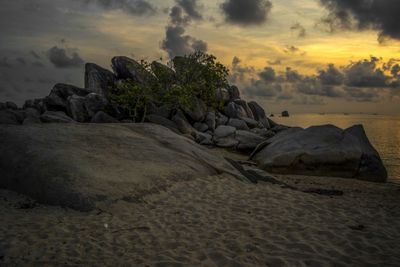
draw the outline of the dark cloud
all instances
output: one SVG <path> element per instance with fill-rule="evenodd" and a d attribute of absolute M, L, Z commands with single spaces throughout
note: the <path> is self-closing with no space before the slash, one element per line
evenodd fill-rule
<path fill-rule="evenodd" d="M 323 19 L 323 22 L 329 25 L 331 31 L 338 29 L 357 29 L 361 30 L 372 29 L 379 31 L 379 40 L 381 41 L 388 38 L 400 39 L 400 20 L 397 18 L 400 11 L 400 1 L 396 0 L 319 0 L 323 7 L 327 9 L 329 13 L 328 16 Z"/>
<path fill-rule="evenodd" d="M 320 80 L 323 85 L 339 85 L 343 84 L 344 80 L 345 77 L 343 73 L 332 64 L 328 64 L 328 66 L 326 70 L 319 70 L 318 77 L 319 81 Z"/>
<path fill-rule="evenodd" d="M 83 59 L 81 58 L 77 52 L 73 52 L 70 56 L 65 49 L 55 46 L 51 48 L 50 48 L 47 53 L 48 58 L 53 65 L 58 68 L 72 68 L 81 67 L 84 63 Z"/>
<path fill-rule="evenodd" d="M 268 15 L 272 7 L 272 3 L 268 0 L 225 0 L 220 7 L 225 17 L 226 22 L 243 26 L 259 25 L 265 23 L 268 17 Z"/>
<path fill-rule="evenodd" d="M 368 60 L 367 59 L 360 61 L 352 63 L 346 67 L 344 71 L 346 76 L 346 85 L 354 87 L 387 87 L 389 83 L 390 77 L 385 74 L 380 68 L 377 68 L 377 64 L 380 60 L 374 57 L 370 57 L 372 58 Z"/>
<path fill-rule="evenodd" d="M 283 91 L 282 84 L 278 83 L 272 83 L 266 82 L 262 80 L 253 80 L 249 86 L 244 89 L 244 91 L 246 95 L 254 97 L 255 96 L 268 98 L 272 98 L 276 97 L 279 93 Z"/>
<path fill-rule="evenodd" d="M 155 13 L 157 9 L 151 4 L 147 1 L 143 0 L 87 0 L 85 1 L 89 4 L 96 4 L 100 6 L 105 9 L 112 10 L 121 10 L 127 13 L 132 15 L 139 16 L 151 15 Z"/>
<path fill-rule="evenodd" d="M 171 8 L 169 16 L 170 16 L 170 22 L 166 29 L 166 35 L 164 39 L 161 44 L 161 48 L 167 52 L 170 58 L 177 56 L 187 55 L 196 51 L 200 51 L 205 52 L 208 50 L 208 46 L 206 42 L 198 39 L 189 35 L 185 34 L 187 25 L 188 27 L 193 20 L 198 20 L 202 18 L 200 13 L 198 11 L 199 7 L 196 0 L 190 1 L 177 0 L 176 5 Z"/>
<path fill-rule="evenodd" d="M 306 30 L 300 23 L 297 23 L 293 24 L 290 28 L 291 30 L 296 32 L 298 37 L 300 38 L 304 38 L 306 35 Z"/>
<path fill-rule="evenodd" d="M 276 77 L 276 74 L 274 69 L 270 67 L 265 67 L 264 70 L 259 73 L 260 78 L 264 81 L 267 82 L 271 82 L 275 81 Z"/>
<path fill-rule="evenodd" d="M 176 0 L 177 4 L 184 9 L 188 16 L 195 20 L 202 20 L 203 18 L 203 17 L 200 11 L 202 8 L 203 7 L 199 5 L 197 0 Z"/>

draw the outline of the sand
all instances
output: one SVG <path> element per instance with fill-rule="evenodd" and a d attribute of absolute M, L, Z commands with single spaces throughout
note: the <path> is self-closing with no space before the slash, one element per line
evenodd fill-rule
<path fill-rule="evenodd" d="M 256 184 L 244 183 L 228 175 L 219 175 L 178 182 L 164 192 L 147 196 L 142 199 L 129 199 L 108 204 L 93 212 L 83 213 L 68 209 L 39 205 L 25 197 L 6 190 L 0 190 L 0 266 L 400 266 L 400 187 L 388 184 L 376 184 L 346 179 L 291 176 L 279 176 L 278 179 L 299 188 L 313 188 L 338 189 L 343 191 L 343 196 L 328 196 L 306 193 L 263 182 Z"/>

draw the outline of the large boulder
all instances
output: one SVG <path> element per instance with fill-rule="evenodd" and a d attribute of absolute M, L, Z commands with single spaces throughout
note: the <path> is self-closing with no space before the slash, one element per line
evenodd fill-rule
<path fill-rule="evenodd" d="M 235 135 L 235 139 L 239 142 L 237 146 L 236 147 L 237 150 L 245 152 L 252 152 L 258 145 L 266 140 L 265 138 L 255 133 L 248 131 L 238 130 Z"/>
<path fill-rule="evenodd" d="M 51 91 L 49 95 L 44 101 L 46 106 L 46 110 L 55 111 L 67 111 L 67 102 L 68 98 L 74 95 L 82 97 L 84 97 L 90 93 L 91 93 L 89 90 L 66 84 L 56 84 Z"/>
<path fill-rule="evenodd" d="M 156 61 L 151 62 L 151 69 L 160 84 L 161 83 L 164 87 L 165 88 L 170 88 L 172 85 L 176 80 L 176 74 L 174 70 L 167 66 L 163 64 Z"/>
<path fill-rule="evenodd" d="M 258 163 L 260 168 L 272 172 L 277 173 L 300 174 L 322 176 L 332 176 L 352 178 L 377 182 L 384 182 L 387 178 L 387 173 L 378 153 L 369 142 L 362 126 L 355 126 L 346 130 L 343 130 L 332 125 L 310 127 L 309 129 L 291 128 L 278 133 L 277 135 L 268 140 L 268 145 L 254 156 L 254 160 Z"/>
<path fill-rule="evenodd" d="M 237 129 L 231 126 L 218 126 L 214 132 L 214 136 L 217 140 L 218 139 L 226 137 L 233 136 L 235 134 L 236 130 Z"/>
<path fill-rule="evenodd" d="M 15 102 L 8 101 L 4 104 L 6 104 L 7 109 L 17 110 L 18 108 L 17 104 L 13 103 Z"/>
<path fill-rule="evenodd" d="M 243 178 L 230 164 L 221 157 L 210 153 L 207 149 L 182 136 L 177 135 L 165 128 L 152 124 L 67 124 L 61 125 L 41 124 L 21 127 L 5 125 L 0 126 L 0 188 L 11 190 L 27 195 L 41 203 L 52 205 L 58 205 L 82 211 L 89 211 L 105 204 L 128 199 L 142 199 L 145 195 L 164 190 L 176 182 L 223 173 L 229 173 L 239 178 Z"/>
<path fill-rule="evenodd" d="M 190 135 L 190 136 L 194 134 L 195 130 L 189 123 L 186 119 L 182 111 L 180 110 L 178 110 L 174 116 L 172 118 L 172 123 L 173 121 L 176 125 L 176 126 L 180 132 L 181 133 L 185 135 Z"/>
<path fill-rule="evenodd" d="M 271 127 L 271 126 L 266 115 L 265 111 L 257 102 L 253 101 L 252 101 L 248 103 L 248 105 L 252 112 L 254 116 L 254 119 L 262 124 L 264 128 L 270 129 Z"/>
<path fill-rule="evenodd" d="M 104 111 L 109 104 L 108 100 L 106 99 L 104 95 L 102 95 L 95 93 L 90 93 L 85 97 L 84 101 L 84 105 L 87 112 L 88 117 L 91 118 L 97 113 L 100 111 Z"/>
<path fill-rule="evenodd" d="M 247 115 L 243 117 L 247 117 L 253 119 L 254 119 L 254 115 L 253 115 L 252 111 L 249 106 L 245 100 L 237 99 L 239 100 L 234 100 L 234 103 L 240 106 L 245 110 L 246 114 Z"/>
<path fill-rule="evenodd" d="M 71 118 L 72 117 L 67 116 L 64 112 L 60 111 L 45 111 L 40 117 L 41 122 L 46 123 L 70 123 L 75 121 Z"/>
<path fill-rule="evenodd" d="M 96 93 L 103 96 L 108 96 L 109 89 L 113 87 L 116 81 L 116 77 L 112 72 L 97 65 L 92 63 L 87 63 L 85 66 L 85 88 L 92 92 Z"/>
<path fill-rule="evenodd" d="M 230 118 L 238 118 L 247 117 L 247 113 L 245 109 L 240 105 L 237 104 L 233 102 L 231 102 L 225 107 L 224 111 L 225 115 L 229 117 Z"/>
<path fill-rule="evenodd" d="M 216 116 L 215 112 L 208 112 L 206 116 L 205 123 L 207 124 L 208 128 L 210 131 L 214 131 L 216 127 Z"/>
<path fill-rule="evenodd" d="M 123 56 L 117 56 L 112 59 L 112 66 L 116 74 L 118 79 L 129 79 L 136 83 L 144 85 L 148 85 L 155 81 L 155 77 L 149 72 L 138 62 L 130 58 Z"/>
<path fill-rule="evenodd" d="M 207 107 L 205 103 L 200 99 L 196 97 L 195 97 L 191 99 L 190 107 L 185 108 L 184 111 L 193 122 L 203 122 L 207 114 Z"/>
<path fill-rule="evenodd" d="M 227 89 L 230 95 L 230 101 L 234 101 L 235 100 L 240 99 L 240 92 L 238 88 L 239 87 L 232 85 L 234 86 L 229 86 L 228 89 Z"/>
<path fill-rule="evenodd" d="M 228 90 L 224 88 L 219 88 L 221 89 L 217 89 L 216 93 L 216 97 L 217 101 L 218 101 L 224 104 L 228 103 L 231 99 L 231 97 Z"/>
<path fill-rule="evenodd" d="M 85 106 L 86 98 L 84 97 L 73 95 L 68 98 L 67 103 L 67 114 L 76 121 L 79 122 L 87 122 L 89 118 L 87 111 Z"/>

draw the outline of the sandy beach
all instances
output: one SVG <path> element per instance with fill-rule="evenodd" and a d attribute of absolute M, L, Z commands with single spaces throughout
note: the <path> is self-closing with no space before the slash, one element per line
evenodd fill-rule
<path fill-rule="evenodd" d="M 129 199 L 108 204 L 90 213 L 83 213 L 67 209 L 36 204 L 28 198 L 6 190 L 0 190 L 0 266 L 6 266 L 400 266 L 400 186 L 388 184 L 378 184 L 345 179 L 290 176 L 278 176 L 279 180 L 301 190 L 296 190 L 262 182 L 255 184 L 241 182 L 229 175 L 219 175 L 177 182 L 171 187 L 161 193 L 149 195 L 141 199 Z M 341 190 L 344 195 L 330 196 L 300 192 L 312 188 Z"/>

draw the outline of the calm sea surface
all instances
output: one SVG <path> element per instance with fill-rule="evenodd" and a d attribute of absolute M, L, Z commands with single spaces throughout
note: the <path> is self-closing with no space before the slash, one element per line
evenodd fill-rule
<path fill-rule="evenodd" d="M 362 124 L 364 127 L 370 141 L 378 151 L 388 171 L 389 177 L 388 181 L 391 182 L 400 183 L 400 116 L 368 115 L 359 114 L 361 115 L 344 115 L 328 114 L 324 115 L 312 114 L 295 114 L 288 118 L 278 117 L 270 118 L 281 124 L 291 126 L 297 126 L 305 128 L 316 125 L 332 124 L 342 128 L 347 128 L 355 124 Z"/>

